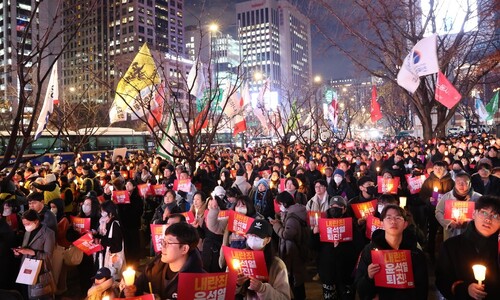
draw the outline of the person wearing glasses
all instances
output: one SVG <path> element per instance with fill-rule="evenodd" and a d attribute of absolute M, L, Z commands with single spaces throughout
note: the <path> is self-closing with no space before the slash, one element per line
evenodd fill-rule
<path fill-rule="evenodd" d="M 452 190 L 444 194 L 439 201 L 436 207 L 435 214 L 436 219 L 443 228 L 443 239 L 446 240 L 451 237 L 461 234 L 467 226 L 468 220 L 464 218 L 458 218 L 454 220 L 450 220 L 444 219 L 445 206 L 446 200 L 465 201 L 470 201 L 475 202 L 482 195 L 474 191 L 471 185 L 471 178 L 469 174 L 465 172 L 460 172 L 455 175 L 455 184 Z"/>
<path fill-rule="evenodd" d="M 479 198 L 476 202 L 473 220 L 469 222 L 464 233 L 446 240 L 444 243 L 437 261 L 436 272 L 436 285 L 441 294 L 448 299 L 500 299 L 500 261 L 499 253 L 500 209 L 500 197 L 496 196 L 487 195 Z M 486 267 L 486 274 L 485 279 L 480 286 L 475 277 L 473 271 L 472 266 L 478 264 L 482 265 Z"/>
<path fill-rule="evenodd" d="M 407 216 L 403 208 L 393 204 L 389 204 L 384 207 L 381 214 L 382 225 L 384 229 L 378 229 L 373 233 L 371 242 L 366 246 L 361 253 L 355 276 L 355 284 L 360 299 L 416 299 L 423 300 L 427 299 L 428 291 L 428 278 L 427 265 L 424 254 L 417 246 L 417 240 L 415 234 L 411 234 L 405 230 L 408 225 Z M 381 250 L 410 250 L 415 288 L 403 289 L 376 287 L 374 279 L 375 274 L 381 271 L 381 265 L 372 263 L 371 251 L 376 249 Z"/>
<path fill-rule="evenodd" d="M 162 245 L 161 253 L 147 266 L 142 274 L 135 279 L 134 285 L 124 287 L 124 295 L 128 298 L 151 293 L 149 284 L 151 284 L 152 293 L 161 298 L 159 299 L 176 299 L 178 292 L 178 274 L 182 272 L 191 273 L 205 273 L 202 267 L 201 257 L 197 247 L 199 239 L 198 231 L 191 225 L 184 222 L 171 224 L 165 231 L 165 236 Z"/>
<path fill-rule="evenodd" d="M 327 187 L 328 185 L 325 179 L 319 179 L 314 182 L 315 195 L 307 202 L 306 207 L 307 211 L 317 211 L 326 212 L 326 211 L 329 207 L 329 196 L 327 192 Z"/>

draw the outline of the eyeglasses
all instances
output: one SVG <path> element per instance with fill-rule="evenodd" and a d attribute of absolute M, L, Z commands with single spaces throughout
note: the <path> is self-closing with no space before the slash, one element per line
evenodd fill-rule
<path fill-rule="evenodd" d="M 400 216 L 387 216 L 383 219 L 388 221 L 390 222 L 394 221 L 395 222 L 403 222 L 405 220 L 404 217 Z"/>
<path fill-rule="evenodd" d="M 323 188 L 327 188 L 326 187 L 322 185 L 318 185 L 314 187 L 316 188 L 315 189 Z"/>
<path fill-rule="evenodd" d="M 493 214 L 488 212 L 489 211 L 484 210 L 480 210 L 478 213 L 478 216 L 482 219 L 489 219 L 492 221 L 500 222 L 500 215 L 497 213 Z"/>
<path fill-rule="evenodd" d="M 186 243 L 174 242 L 170 242 L 164 239 L 163 241 L 162 239 L 161 246 L 164 248 L 168 247 L 170 245 L 174 245 L 176 244 L 181 245 Z"/>

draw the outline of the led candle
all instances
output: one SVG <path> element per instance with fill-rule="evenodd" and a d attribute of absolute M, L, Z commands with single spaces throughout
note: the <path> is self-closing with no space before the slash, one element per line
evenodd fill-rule
<path fill-rule="evenodd" d="M 221 180 L 216 181 L 218 182 L 218 186 L 222 185 L 221 184 Z"/>
<path fill-rule="evenodd" d="M 232 265 L 235 271 L 237 271 L 239 274 L 241 270 L 241 264 L 239 260 L 235 258 L 235 259 L 232 260 Z"/>
<path fill-rule="evenodd" d="M 109 187 L 110 192 L 111 191 L 112 192 L 114 188 L 111 184 Z"/>
<path fill-rule="evenodd" d="M 376 167 L 376 172 L 379 173 L 380 169 L 380 167 Z"/>
<path fill-rule="evenodd" d="M 435 201 L 439 200 L 438 199 L 438 187 L 434 187 L 433 190 L 432 197 L 434 200 Z"/>
<path fill-rule="evenodd" d="M 485 279 L 486 267 L 482 265 L 477 264 L 472 266 L 474 274 L 475 279 L 478 280 L 478 283 L 480 286 Z"/>
<path fill-rule="evenodd" d="M 130 166 L 127 166 L 127 170 L 130 171 Z"/>
<path fill-rule="evenodd" d="M 124 271 L 123 272 L 123 278 L 125 282 L 126 285 L 129 286 L 133 285 L 135 280 L 135 270 L 134 270 L 130 267 L 129 267 Z"/>
<path fill-rule="evenodd" d="M 360 175 L 360 172 L 357 172 L 357 176 L 359 179 Z"/>
<path fill-rule="evenodd" d="M 198 217 L 198 208 L 195 208 L 195 219 L 199 218 Z"/>
<path fill-rule="evenodd" d="M 460 210 L 457 208 L 453 208 L 452 211 L 452 218 L 456 220 L 457 222 L 460 216 Z"/>
<path fill-rule="evenodd" d="M 155 177 L 158 184 L 159 181 L 159 177 L 160 179 L 159 175 L 156 175 Z"/>
<path fill-rule="evenodd" d="M 110 300 L 110 297 L 109 296 L 105 296 L 101 299 L 104 300 Z"/>
<path fill-rule="evenodd" d="M 406 208 L 407 201 L 407 197 L 401 197 L 399 198 L 400 202 L 400 207 L 404 208 L 405 206 Z"/>
<path fill-rule="evenodd" d="M 319 217 L 318 213 L 315 213 L 315 225 L 318 226 L 319 226 Z"/>

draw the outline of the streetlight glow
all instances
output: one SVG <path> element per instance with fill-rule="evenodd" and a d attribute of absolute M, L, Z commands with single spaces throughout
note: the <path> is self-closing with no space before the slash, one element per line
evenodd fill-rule
<path fill-rule="evenodd" d="M 263 74 L 261 72 L 257 71 L 255 72 L 254 73 L 254 79 L 257 81 L 259 81 L 263 79 Z"/>
<path fill-rule="evenodd" d="M 219 25 L 216 23 L 211 23 L 209 26 L 209 30 L 212 32 L 217 32 L 219 29 Z"/>
<path fill-rule="evenodd" d="M 313 80 L 314 80 L 315 83 L 321 83 L 322 79 L 323 78 L 319 75 L 316 75 Z"/>

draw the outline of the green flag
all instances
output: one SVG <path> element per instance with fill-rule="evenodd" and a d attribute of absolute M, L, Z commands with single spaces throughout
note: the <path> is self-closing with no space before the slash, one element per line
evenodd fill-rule
<path fill-rule="evenodd" d="M 499 92 L 498 90 L 490 101 L 485 107 L 488 114 L 487 121 L 489 120 L 493 120 L 494 117 L 496 112 L 498 111 Z"/>

